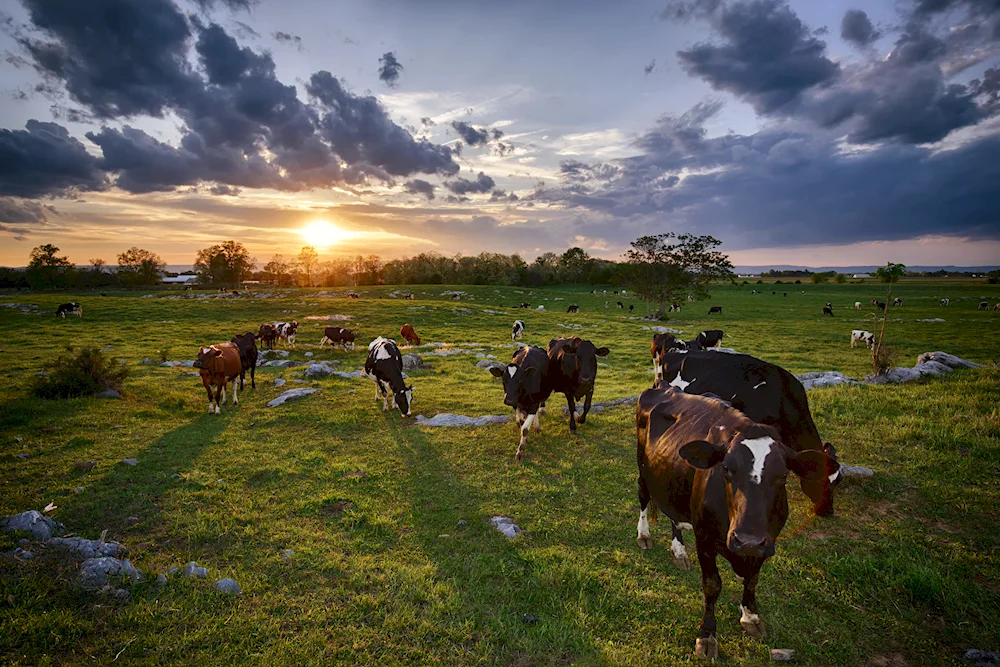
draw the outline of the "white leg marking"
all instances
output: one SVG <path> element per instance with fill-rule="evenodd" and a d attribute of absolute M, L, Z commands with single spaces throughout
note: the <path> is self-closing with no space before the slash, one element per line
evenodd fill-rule
<path fill-rule="evenodd" d="M 766 458 L 770 452 L 771 447 L 774 443 L 773 439 L 769 437 L 763 437 L 755 439 L 746 439 L 742 442 L 750 451 L 753 457 L 753 467 L 750 476 L 751 480 L 756 484 L 760 484 L 761 480 L 761 476 L 764 466 Z"/>
<path fill-rule="evenodd" d="M 742 614 L 740 623 L 744 623 L 759 624 L 761 619 L 759 615 L 755 613 L 750 612 L 750 610 L 741 604 L 740 609 Z"/>
<path fill-rule="evenodd" d="M 238 405 L 238 379 L 236 377 L 232 382 L 233 405 Z"/>
<path fill-rule="evenodd" d="M 687 560 L 687 554 L 684 545 L 676 538 L 672 538 L 671 547 L 671 551 L 675 559 L 680 560 Z"/>
<path fill-rule="evenodd" d="M 649 526 L 647 516 L 647 510 L 643 509 L 640 512 L 637 528 L 637 536 L 640 541 L 645 540 L 649 541 L 650 535 Z"/>
<path fill-rule="evenodd" d="M 522 426 L 522 433 L 523 437 L 526 437 L 532 425 L 536 422 L 537 418 L 537 414 L 528 414 Z"/>
<path fill-rule="evenodd" d="M 214 414 L 215 402 L 210 400 L 209 404 L 208 413 L 210 414 Z"/>

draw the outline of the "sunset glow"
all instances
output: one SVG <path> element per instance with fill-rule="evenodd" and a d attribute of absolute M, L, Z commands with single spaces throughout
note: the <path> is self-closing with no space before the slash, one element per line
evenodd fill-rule
<path fill-rule="evenodd" d="M 324 220 L 317 220 L 310 223 L 299 231 L 306 243 L 316 248 L 328 248 L 336 245 L 346 240 L 354 238 L 356 235 L 340 228 Z"/>

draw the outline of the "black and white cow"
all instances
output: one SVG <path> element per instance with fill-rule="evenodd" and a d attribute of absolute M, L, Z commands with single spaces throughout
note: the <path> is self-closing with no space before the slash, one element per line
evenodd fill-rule
<path fill-rule="evenodd" d="M 978 306 L 978 310 L 988 310 L 989 308 L 989 303 L 986 301 L 981 301 Z"/>
<path fill-rule="evenodd" d="M 902 306 L 902 299 L 898 297 L 895 297 L 892 304 L 894 306 Z"/>
<path fill-rule="evenodd" d="M 286 345 L 290 345 L 294 350 L 295 346 L 295 338 L 298 325 L 298 321 L 292 321 L 290 322 L 272 322 L 272 325 L 275 329 L 278 335 L 278 342 L 281 343 L 283 341 Z"/>
<path fill-rule="evenodd" d="M 82 306 L 76 302 L 60 304 L 57 308 L 56 315 L 65 319 L 66 314 L 75 315 L 82 318 Z"/>
<path fill-rule="evenodd" d="M 376 384 L 376 399 L 382 398 L 384 412 L 389 410 L 388 395 L 393 395 L 392 407 L 398 408 L 403 417 L 411 416 L 413 397 L 413 387 L 406 385 L 403 376 L 402 356 L 395 341 L 380 336 L 371 342 L 368 347 L 368 353 L 364 368 L 365 373 L 374 379 Z"/>
<path fill-rule="evenodd" d="M 525 330 L 525 325 L 524 321 L 520 320 L 515 320 L 512 327 L 511 335 L 512 341 L 521 338 Z"/>
<path fill-rule="evenodd" d="M 824 306 L 823 309 L 823 314 L 824 316 L 828 315 L 832 317 L 834 316 L 834 313 L 832 307 L 828 306 Z"/>
<path fill-rule="evenodd" d="M 578 305 L 575 304 L 571 305 L 567 308 L 567 313 L 579 313 L 580 309 Z"/>
<path fill-rule="evenodd" d="M 940 299 L 939 304 L 942 306 L 947 306 L 951 303 L 949 298 L 944 298 Z"/>
<path fill-rule="evenodd" d="M 668 312 L 672 313 L 675 312 L 680 312 L 682 307 L 678 304 L 671 304 L 668 310 Z"/>
<path fill-rule="evenodd" d="M 549 358 L 545 350 L 532 346 L 524 346 L 514 352 L 511 363 L 504 367 L 494 367 L 490 369 L 491 374 L 503 380 L 504 392 L 504 404 L 515 409 L 515 417 L 520 433 L 520 442 L 514 459 L 518 461 L 523 459 L 528 434 L 533 427 L 536 432 L 540 432 L 540 417 L 544 412 L 545 402 L 553 391 L 548 377 Z"/>
<path fill-rule="evenodd" d="M 518 308 L 525 309 L 530 309 L 531 307 L 530 303 L 522 302 L 518 307 Z"/>
<path fill-rule="evenodd" d="M 855 309 L 857 310 L 861 310 L 862 306 L 861 302 L 860 301 L 856 301 L 854 305 Z"/>
<path fill-rule="evenodd" d="M 324 330 L 324 335 L 318 344 L 323 345 L 328 343 L 333 346 L 341 345 L 346 350 L 349 344 L 353 350 L 355 339 L 355 333 L 343 327 L 326 327 Z"/>
<path fill-rule="evenodd" d="M 695 350 L 704 350 L 710 348 L 716 348 L 721 347 L 721 341 L 725 333 L 721 330 L 706 330 L 699 333 L 694 340 L 686 343 L 686 349 Z"/>
<path fill-rule="evenodd" d="M 624 309 L 624 305 L 623 302 L 619 301 L 617 301 L 617 305 L 619 308 L 620 309 Z"/>
<path fill-rule="evenodd" d="M 866 344 L 869 349 L 874 348 L 874 335 L 868 331 L 862 330 L 852 330 L 851 335 L 851 347 L 854 348 L 858 342 L 862 342 Z"/>
<path fill-rule="evenodd" d="M 242 334 L 238 334 L 231 340 L 238 348 L 242 370 L 240 374 L 240 391 L 244 389 L 246 370 L 250 371 L 252 386 L 255 390 L 255 370 L 258 360 L 258 350 L 256 344 L 256 335 L 251 331 Z"/>

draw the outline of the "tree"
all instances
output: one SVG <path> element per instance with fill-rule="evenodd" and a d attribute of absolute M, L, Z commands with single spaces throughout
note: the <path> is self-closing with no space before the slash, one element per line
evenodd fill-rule
<path fill-rule="evenodd" d="M 165 269 L 166 264 L 158 254 L 137 247 L 133 247 L 118 255 L 117 254 L 118 268 L 118 274 L 122 282 L 137 285 L 153 285 L 159 282 Z"/>
<path fill-rule="evenodd" d="M 834 282 L 837 284 L 842 284 L 846 283 L 847 277 L 844 273 L 837 273 L 834 277 Z"/>
<path fill-rule="evenodd" d="M 66 287 L 70 283 L 74 270 L 73 266 L 66 256 L 56 256 L 60 249 L 52 244 L 45 244 L 31 249 L 29 262 L 26 272 L 26 279 L 33 289 L 45 288 Z"/>
<path fill-rule="evenodd" d="M 104 268 L 107 264 L 106 261 L 100 258 L 93 258 L 88 261 L 91 267 L 91 271 L 96 275 L 100 275 L 104 272 Z"/>
<path fill-rule="evenodd" d="M 263 271 L 271 276 L 276 281 L 279 286 L 285 284 L 293 267 L 291 263 L 284 260 L 283 255 L 279 254 L 275 254 L 269 262 L 263 267 Z"/>
<path fill-rule="evenodd" d="M 822 273 L 813 273 L 811 276 L 811 282 L 814 284 L 824 284 L 828 282 L 829 278 L 826 274 Z"/>
<path fill-rule="evenodd" d="M 319 255 L 313 247 L 309 246 L 305 246 L 301 250 L 297 258 L 298 265 L 304 273 L 306 278 L 305 283 L 307 287 L 312 285 L 312 275 L 319 261 Z"/>
<path fill-rule="evenodd" d="M 256 259 L 251 256 L 243 244 L 235 241 L 227 241 L 221 244 L 215 245 L 198 251 L 194 268 L 202 282 L 215 285 L 224 284 L 232 284 L 237 287 L 239 282 L 256 267 Z"/>
<path fill-rule="evenodd" d="M 887 313 L 883 310 L 882 317 L 882 324 L 877 337 L 876 342 L 872 349 L 873 368 L 875 375 L 883 375 L 891 368 L 894 354 L 892 349 L 884 345 L 884 336 L 887 319 Z M 885 302 L 887 309 L 891 301 L 892 283 L 897 281 L 906 274 L 906 266 L 900 263 L 896 264 L 888 262 L 886 266 L 876 270 L 875 276 L 883 282 L 888 284 Z M 878 315 L 876 311 L 875 318 L 876 329 Z"/>
<path fill-rule="evenodd" d="M 903 264 L 896 264 L 889 262 L 886 267 L 882 267 L 876 270 L 875 275 L 881 282 L 890 284 L 897 281 L 906 274 L 906 266 Z"/>
<path fill-rule="evenodd" d="M 666 304 L 681 300 L 686 295 L 702 298 L 708 297 L 708 286 L 711 281 L 719 279 L 733 280 L 733 266 L 726 255 L 712 249 L 722 244 L 712 236 L 678 235 L 671 233 L 641 237 L 631 243 L 632 249 L 625 253 L 626 262 L 622 268 L 622 276 L 626 285 L 638 296 L 647 301 L 647 311 L 650 302 L 659 302 L 657 317 L 665 316 Z"/>
<path fill-rule="evenodd" d="M 591 259 L 587 252 L 578 247 L 572 247 L 565 251 L 558 261 L 560 282 L 565 283 L 579 283 L 583 281 L 587 273 Z"/>

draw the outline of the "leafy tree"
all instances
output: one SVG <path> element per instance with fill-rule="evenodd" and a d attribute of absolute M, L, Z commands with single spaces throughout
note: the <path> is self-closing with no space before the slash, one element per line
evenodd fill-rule
<path fill-rule="evenodd" d="M 60 249 L 52 244 L 45 244 L 32 249 L 29 256 L 30 258 L 25 277 L 33 289 L 65 287 L 71 283 L 75 269 L 66 256 L 56 256 Z"/>
<path fill-rule="evenodd" d="M 138 285 L 154 285 L 160 281 L 165 270 L 166 264 L 158 254 L 137 247 L 133 247 L 117 255 L 118 267 L 118 275 L 123 283 Z"/>
<path fill-rule="evenodd" d="M 842 284 L 846 283 L 847 277 L 844 273 L 837 273 L 834 277 L 834 282 L 837 284 Z"/>
<path fill-rule="evenodd" d="M 906 266 L 903 264 L 896 264 L 889 262 L 886 267 L 882 267 L 876 270 L 875 275 L 881 282 L 890 284 L 894 282 L 898 282 L 901 277 L 905 276 L 906 272 Z"/>
<path fill-rule="evenodd" d="M 822 273 L 813 273 L 811 276 L 811 282 L 814 284 L 824 284 L 828 282 L 829 278 L 826 274 Z"/>
<path fill-rule="evenodd" d="M 281 254 L 275 254 L 269 262 L 263 267 L 263 271 L 271 276 L 276 281 L 279 286 L 286 284 L 293 267 L 291 263 L 285 260 Z"/>
<path fill-rule="evenodd" d="M 578 247 L 572 247 L 565 251 L 559 259 L 558 265 L 560 282 L 565 283 L 580 283 L 584 280 L 588 270 L 591 259 L 587 252 Z"/>
<path fill-rule="evenodd" d="M 231 284 L 236 285 L 252 272 L 256 265 L 256 259 L 251 256 L 243 244 L 235 241 L 227 241 L 221 244 L 215 245 L 198 251 L 194 268 L 199 277 L 201 282 L 214 285 Z"/>
<path fill-rule="evenodd" d="M 891 369 L 894 356 L 894 351 L 884 344 L 885 329 L 888 318 L 887 313 L 882 312 L 882 323 L 872 353 L 873 368 L 875 375 L 883 375 Z M 885 300 L 887 308 L 891 301 L 892 283 L 897 281 L 906 274 L 906 268 L 905 264 L 888 262 L 886 266 L 876 270 L 875 277 L 888 284 Z M 877 329 L 878 313 L 875 313 L 875 323 Z"/>
<path fill-rule="evenodd" d="M 297 263 L 300 269 L 305 274 L 305 286 L 312 286 L 312 276 L 319 262 L 319 255 L 313 247 L 309 246 L 304 246 L 301 250 L 297 258 Z"/>
<path fill-rule="evenodd" d="M 640 237 L 631 243 L 632 248 L 624 254 L 626 261 L 622 268 L 622 276 L 626 285 L 638 296 L 647 301 L 647 311 L 650 302 L 658 303 L 657 317 L 664 317 L 667 303 L 678 301 L 687 295 L 705 299 L 708 295 L 708 286 L 711 281 L 720 279 L 733 280 L 733 266 L 726 255 L 713 249 L 722 243 L 711 236 L 678 235 L 670 233 Z"/>

